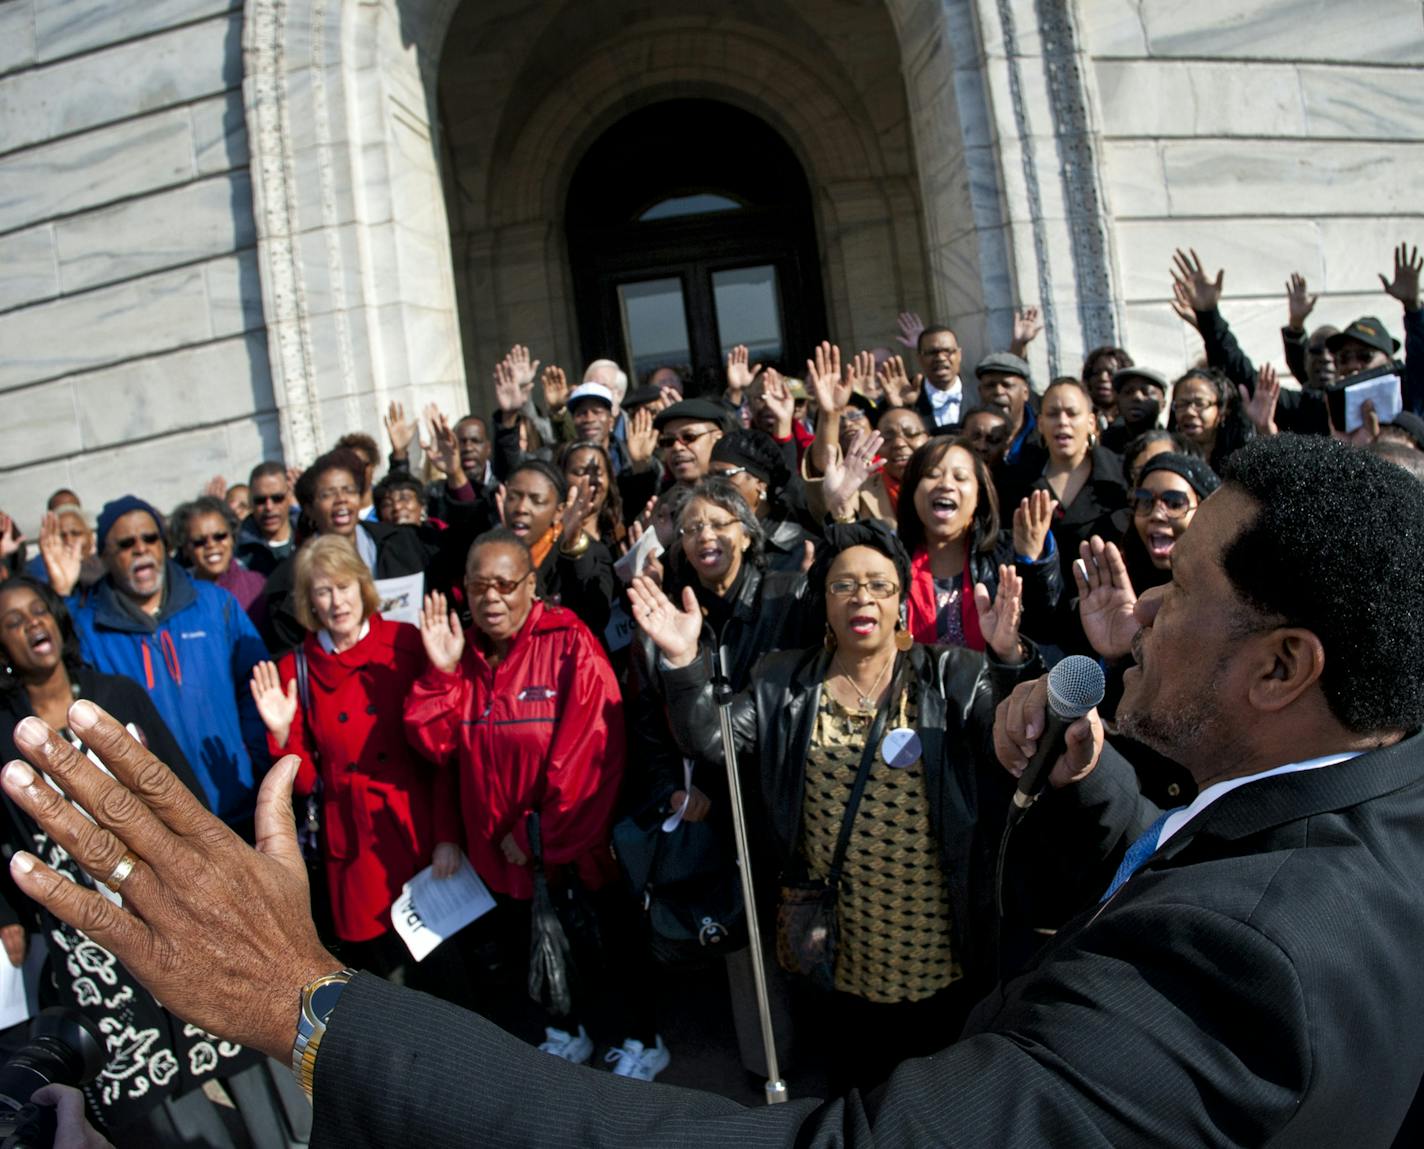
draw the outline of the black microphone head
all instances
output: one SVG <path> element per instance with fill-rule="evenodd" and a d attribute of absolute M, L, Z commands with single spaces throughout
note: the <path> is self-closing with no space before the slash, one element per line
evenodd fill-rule
<path fill-rule="evenodd" d="M 1048 706 L 1062 718 L 1076 720 L 1101 703 L 1105 692 L 1105 678 L 1099 663 L 1090 657 L 1082 655 L 1069 655 L 1058 663 L 1049 673 L 1047 682 Z"/>

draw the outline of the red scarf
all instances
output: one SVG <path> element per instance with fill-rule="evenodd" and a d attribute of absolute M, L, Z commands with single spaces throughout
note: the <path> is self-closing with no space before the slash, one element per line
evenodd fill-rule
<path fill-rule="evenodd" d="M 901 482 L 891 477 L 882 467 L 880 478 L 893 513 L 898 514 L 898 506 L 901 487 Z"/>
<path fill-rule="evenodd" d="M 908 623 L 911 634 L 916 642 L 931 645 L 939 643 L 937 601 L 927 548 L 920 548 L 911 559 L 911 583 L 908 599 Z M 982 652 L 986 646 L 982 633 L 974 600 L 974 586 L 970 572 L 969 553 L 966 552 L 959 606 L 966 647 Z"/>

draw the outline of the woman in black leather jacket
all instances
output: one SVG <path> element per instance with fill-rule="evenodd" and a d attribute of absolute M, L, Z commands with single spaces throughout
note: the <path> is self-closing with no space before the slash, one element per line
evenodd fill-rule
<path fill-rule="evenodd" d="M 911 644 L 902 626 L 911 561 L 899 539 L 880 521 L 828 526 L 825 558 L 813 576 L 825 591 L 828 632 L 825 645 L 763 657 L 731 705 L 739 764 L 767 839 L 753 865 L 764 888 L 775 880 L 824 879 L 878 713 L 888 734 L 869 747 L 870 763 L 836 894 L 840 933 L 834 968 L 834 992 L 819 996 L 805 1019 L 823 1026 L 832 1070 L 854 1085 L 872 1085 L 901 1058 L 932 1052 L 952 1040 L 969 1005 L 995 980 L 993 883 L 996 852 L 1015 781 L 993 757 L 992 730 L 996 701 L 1042 666 L 1033 646 L 1018 637 L 1022 581 L 1007 567 L 994 600 L 978 599 L 978 622 L 989 652 Z M 636 580 L 630 594 L 637 623 L 660 650 L 660 670 L 671 727 L 683 751 L 701 763 L 723 763 L 714 692 L 698 650 L 703 631 L 694 595 L 684 592 L 680 610 L 648 580 Z M 1031 919 L 1018 904 L 1019 882 L 1007 883 L 1015 906 L 1007 928 L 1026 931 Z"/>

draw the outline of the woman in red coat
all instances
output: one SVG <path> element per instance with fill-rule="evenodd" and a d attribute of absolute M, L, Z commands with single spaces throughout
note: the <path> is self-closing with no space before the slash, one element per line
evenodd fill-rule
<path fill-rule="evenodd" d="M 405 882 L 434 860 L 439 874 L 454 873 L 460 860 L 458 815 L 454 811 L 453 780 L 411 750 L 404 736 L 401 705 L 411 684 L 426 667 L 418 628 L 382 618 L 375 610 L 379 601 L 368 568 L 345 537 L 323 536 L 308 543 L 296 556 L 294 597 L 297 613 L 309 633 L 302 645 L 275 667 L 269 661 L 256 667 L 251 687 L 275 757 L 291 753 L 302 759 L 294 790 L 310 795 L 320 775 L 322 842 L 334 922 L 346 961 L 389 976 L 410 957 L 391 924 L 390 908 Z M 307 685 L 304 692 L 298 680 L 299 661 L 305 660 Z"/>
<path fill-rule="evenodd" d="M 573 873 L 586 891 L 601 890 L 618 875 L 610 847 L 610 830 L 624 763 L 625 739 L 620 691 L 606 653 L 582 621 L 570 611 L 535 599 L 535 567 L 526 544 L 510 530 L 498 529 L 481 536 L 470 550 L 464 583 L 474 623 L 467 636 L 439 593 L 427 595 L 421 631 L 430 665 L 412 687 L 405 705 L 406 738 L 434 763 L 456 766 L 465 847 L 475 869 L 497 895 L 503 956 L 523 968 L 529 952 L 529 903 L 533 893 L 526 815 L 538 811 L 546 872 L 555 888 Z M 576 1062 L 586 1061 L 594 1048 L 583 1026 L 568 1021 L 570 1031 L 548 1027 L 542 1049 Z"/>

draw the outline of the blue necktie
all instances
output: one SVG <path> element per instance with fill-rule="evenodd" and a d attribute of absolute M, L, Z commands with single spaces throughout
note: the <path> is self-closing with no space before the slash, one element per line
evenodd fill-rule
<path fill-rule="evenodd" d="M 1113 896 L 1154 853 L 1158 845 L 1164 825 L 1170 816 L 1185 808 L 1180 806 L 1164 812 L 1151 824 L 1143 834 L 1130 845 L 1107 890 L 1100 900 L 1100 904 Z"/>

